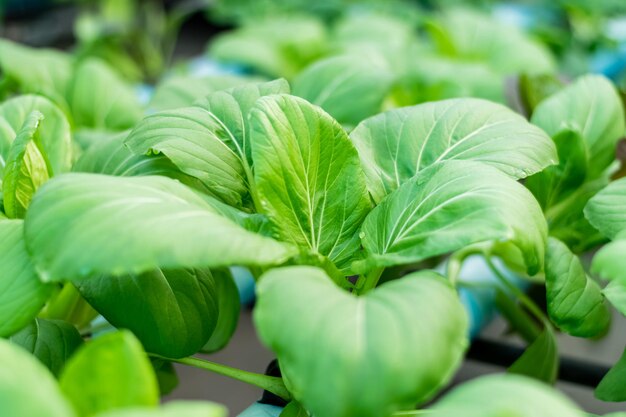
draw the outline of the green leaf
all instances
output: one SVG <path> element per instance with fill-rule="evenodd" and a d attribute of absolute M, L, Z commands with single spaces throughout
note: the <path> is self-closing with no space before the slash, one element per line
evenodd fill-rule
<path fill-rule="evenodd" d="M 318 107 L 314 106 L 302 99 L 286 95 L 277 95 L 260 99 L 250 115 L 252 153 L 255 171 L 255 179 L 263 210 L 268 216 L 282 239 L 327 257 L 340 267 L 348 261 L 359 248 L 357 231 L 370 208 L 363 172 L 360 166 L 357 153 L 341 126 Z"/>
<path fill-rule="evenodd" d="M 208 269 L 157 270 L 143 273 L 116 277 L 106 275 L 84 280 L 79 283 L 78 288 L 83 296 L 108 322 L 117 327 L 131 330 L 142 343 L 147 351 L 171 358 L 180 358 L 196 354 L 208 340 L 216 327 L 218 314 L 218 295 L 216 285 L 216 280 Z"/>
<path fill-rule="evenodd" d="M 295 253 L 292 247 L 247 231 L 222 215 L 202 197 L 180 183 L 165 177 L 112 177 L 95 174 L 72 173 L 50 180 L 35 195 L 26 217 L 25 233 L 27 245 L 40 274 L 45 281 L 76 280 L 99 274 L 135 274 L 159 268 L 169 269 L 203 267 L 220 267 L 234 265 L 269 265 L 282 263 Z"/>
<path fill-rule="evenodd" d="M 555 238 L 549 238 L 546 256 L 545 275 L 547 306 L 551 320 L 562 330 L 574 336 L 581 337 L 592 337 L 600 335 L 606 332 L 610 324 L 611 315 L 599 285 L 587 275 L 579 258 L 571 252 L 567 246 Z"/>
<path fill-rule="evenodd" d="M 224 74 L 226 75 L 213 75 L 200 77 L 187 75 L 177 75 L 166 78 L 157 85 L 148 107 L 157 111 L 173 109 L 192 105 L 196 100 L 216 91 L 223 90 L 257 80 L 254 78 L 237 75 Z"/>
<path fill-rule="evenodd" d="M 31 262 L 25 247 L 23 233 L 23 220 L 10 220 L 0 219 L 0 263 L 0 337 L 7 337 L 24 327 L 33 320 L 51 294 L 53 286 L 49 284 L 45 284 L 40 281 Z"/>
<path fill-rule="evenodd" d="M 558 375 L 559 359 L 557 342 L 553 330 L 547 326 L 534 342 L 530 344 L 522 355 L 508 368 L 508 372 L 528 376 L 550 384 L 554 384 Z"/>
<path fill-rule="evenodd" d="M 366 174 L 370 192 L 377 202 L 423 169 L 439 161 L 456 159 L 481 161 L 493 166 L 515 179 L 523 178 L 540 171 L 558 161 L 553 142 L 544 132 L 529 123 L 522 117 L 504 106 L 479 99 L 453 99 L 392 110 L 363 121 L 349 136 L 357 148 Z"/>
<path fill-rule="evenodd" d="M 626 316 L 626 282 L 623 280 L 613 280 L 601 291 L 609 301 L 622 315 Z"/>
<path fill-rule="evenodd" d="M 241 206 L 248 192 L 248 185 L 246 175 L 241 157 L 226 144 L 228 132 L 221 121 L 213 114 L 202 108 L 194 106 L 157 113 L 144 118 L 131 132 L 125 142 L 132 152 L 138 154 L 162 153 L 185 174 L 199 179 L 212 195 L 233 206 Z"/>
<path fill-rule="evenodd" d="M 353 56 L 336 56 L 317 61 L 300 73 L 293 83 L 293 94 L 321 107 L 341 124 L 354 126 L 364 119 L 377 113 L 381 110 L 382 104 L 391 87 L 392 79 L 391 71 L 379 65 L 373 65 L 371 60 L 360 59 Z"/>
<path fill-rule="evenodd" d="M 89 58 L 79 64 L 74 73 L 67 95 L 69 104 L 77 126 L 108 130 L 123 130 L 133 127 L 141 118 L 143 113 L 137 97 L 131 87 L 124 82 L 105 62 L 95 58 Z"/>
<path fill-rule="evenodd" d="M 422 271 L 385 284 L 360 298 L 338 288 L 321 269 L 309 267 L 290 267 L 271 270 L 261 277 L 257 290 L 258 300 L 254 314 L 255 324 L 262 341 L 276 353 L 286 383 L 292 395 L 315 415 L 328 417 L 351 416 L 369 417 L 389 415 L 395 411 L 412 407 L 429 399 L 449 380 L 460 363 L 467 344 L 468 319 L 454 289 L 438 273 Z"/>
<path fill-rule="evenodd" d="M 72 68 L 71 55 L 55 49 L 32 48 L 0 38 L 0 68 L 3 78 L 17 83 L 19 92 L 40 94 L 51 99 L 61 106 L 65 104 L 63 96 L 72 75 Z"/>
<path fill-rule="evenodd" d="M 12 98 L 0 104 L 0 175 L 4 166 L 3 160 L 7 159 L 10 147 L 29 116 L 34 111 L 38 111 L 44 116 L 39 124 L 37 145 L 46 160 L 50 175 L 69 171 L 72 163 L 72 155 L 73 151 L 70 127 L 66 117 L 56 105 L 44 97 L 33 95 L 26 95 Z"/>
<path fill-rule="evenodd" d="M 240 313 L 240 302 L 239 291 L 230 271 L 217 269 L 211 272 L 215 278 L 215 283 L 218 307 L 217 308 L 217 323 L 215 328 L 208 341 L 201 350 L 205 353 L 210 353 L 218 351 L 224 348 L 228 343 L 236 330 Z"/>
<path fill-rule="evenodd" d="M 575 192 L 585 181 L 588 167 L 588 159 L 586 145 L 581 135 L 576 131 L 566 129 L 556 134 L 553 138 L 558 152 L 559 165 L 554 166 L 550 166 L 538 173 L 527 178 L 525 184 L 528 189 L 534 194 L 541 206 L 545 209 L 551 206 Z"/>
<path fill-rule="evenodd" d="M 227 417 L 228 413 L 226 408 L 216 403 L 196 401 L 180 401 L 175 401 L 169 402 L 158 409 L 133 408 L 111 411 L 99 414 L 97 417 Z"/>
<path fill-rule="evenodd" d="M 226 134 L 221 134 L 220 138 L 239 156 L 243 164 L 248 167 L 252 165 L 250 139 L 250 124 L 248 116 L 255 103 L 262 97 L 275 94 L 288 94 L 290 90 L 289 84 L 282 78 L 274 81 L 263 83 L 252 83 L 213 93 L 198 101 L 194 105 L 204 108 L 219 119 Z"/>
<path fill-rule="evenodd" d="M 158 382 L 160 395 L 163 396 L 168 395 L 174 391 L 179 384 L 179 378 L 173 363 L 159 359 L 151 358 L 151 362 L 155 372 Z"/>
<path fill-rule="evenodd" d="M 326 48 L 326 36 L 324 24 L 313 17 L 303 16 L 279 16 L 271 18 L 256 18 L 252 23 L 244 25 L 239 28 L 216 37 L 210 46 L 210 54 L 219 61 L 243 65 L 252 69 L 256 72 L 274 77 L 282 77 L 291 78 L 298 73 L 301 69 L 324 53 Z"/>
<path fill-rule="evenodd" d="M 451 56 L 467 61 L 480 61 L 488 63 L 494 70 L 507 75 L 520 73 L 541 74 L 554 72 L 556 68 L 555 61 L 549 50 L 542 44 L 532 39 L 515 27 L 509 24 L 505 24 L 488 15 L 479 13 L 466 8 L 451 8 L 436 22 L 431 22 L 428 28 L 435 42 L 436 47 L 440 54 Z"/>
<path fill-rule="evenodd" d="M 152 367 L 138 340 L 129 331 L 120 331 L 113 333 L 106 334 L 85 344 L 67 363 L 60 376 L 59 383 L 64 393 L 72 403 L 77 413 L 80 417 L 90 416 L 113 409 L 141 406 L 156 407 L 159 401 L 158 386 Z"/>
<path fill-rule="evenodd" d="M 519 249 L 530 275 L 537 273 L 543 266 L 547 227 L 539 206 L 527 189 L 498 170 L 485 164 L 471 161 L 451 160 L 436 164 L 421 171 L 385 198 L 365 219 L 361 232 L 362 243 L 368 254 L 367 264 L 360 267 L 380 267 L 413 263 L 438 255 L 449 253 L 474 243 L 490 241 L 504 241 L 512 243 Z"/>
<path fill-rule="evenodd" d="M 615 148 L 617 143 L 623 136 L 625 131 L 624 108 L 620 98 L 613 84 L 603 76 L 597 75 L 588 75 L 580 78 L 560 91 L 550 96 L 539 104 L 533 113 L 531 121 L 546 131 L 549 135 L 554 136 L 564 129 L 576 130 L 580 133 L 587 146 L 590 164 L 588 170 L 588 179 L 597 178 L 615 158 Z"/>
<path fill-rule="evenodd" d="M 437 402 L 427 415 L 431 417 L 555 417 L 586 417 L 584 413 L 566 397 L 556 390 L 530 378 L 508 374 L 485 376 L 475 379 L 456 388 Z"/>
<path fill-rule="evenodd" d="M 28 353 L 21 348 L 8 341 L 0 339 L 0 382 L 0 404 L 2 404 L 2 411 L 4 415 L 14 417 L 75 417 L 74 413 L 70 406 L 63 397 L 59 388 L 51 373 L 40 363 Z"/>
<path fill-rule="evenodd" d="M 591 198 L 585 207 L 584 212 L 586 217 L 593 226 L 608 238 L 613 239 L 621 232 L 626 230 L 626 200 L 626 177 L 611 183 Z"/>
<path fill-rule="evenodd" d="M 290 401 L 280 414 L 279 417 L 309 417 L 308 412 L 296 401 Z"/>
<path fill-rule="evenodd" d="M 58 376 L 65 363 L 82 344 L 83 340 L 74 326 L 64 321 L 58 320 L 49 320 L 37 318 L 26 327 L 11 337 L 10 341 L 20 346 L 37 358 L 56 376 Z"/>
<path fill-rule="evenodd" d="M 209 192 L 201 181 L 182 172 L 164 155 L 154 155 L 134 154 L 123 144 L 129 132 L 121 132 L 101 137 L 82 154 L 73 167 L 73 172 L 82 172 L 97 173 L 118 176 L 135 176 L 158 175 L 166 176 L 175 179 L 192 188 L 205 192 Z"/>
<path fill-rule="evenodd" d="M 626 231 L 616 236 L 616 240 L 607 244 L 598 251 L 593 258 L 591 271 L 606 280 L 615 280 L 626 281 L 626 258 L 624 255 L 626 252 Z"/>
<path fill-rule="evenodd" d="M 44 115 L 37 111 L 33 111 L 27 118 L 22 128 L 18 133 L 8 153 L 6 167 L 2 184 L 3 202 L 5 212 L 9 218 L 23 218 L 34 193 L 44 183 L 49 179 L 49 175 L 45 159 L 37 145 L 38 130 Z"/>
<path fill-rule="evenodd" d="M 603 378 L 596 388 L 594 393 L 597 398 L 603 401 L 616 402 L 626 401 L 626 351 L 620 358 L 619 360 Z"/>

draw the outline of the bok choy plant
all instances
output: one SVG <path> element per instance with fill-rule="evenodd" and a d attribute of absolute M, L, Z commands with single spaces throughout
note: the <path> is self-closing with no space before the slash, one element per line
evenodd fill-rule
<path fill-rule="evenodd" d="M 459 266 L 469 254 L 480 253 L 490 262 L 497 257 L 533 276 L 543 272 L 549 231 L 539 202 L 518 180 L 536 175 L 558 162 L 557 146 L 546 132 L 502 105 L 479 99 L 451 99 L 392 110 L 365 120 L 349 133 L 323 109 L 291 94 L 286 80 L 250 83 L 211 93 L 191 106 L 161 111 L 144 117 L 128 132 L 106 135 L 77 156 L 72 143 L 62 111 L 39 96 L 18 96 L 3 104 L 3 203 L 1 267 L 4 289 L 0 294 L 1 334 L 34 354 L 59 380 L 59 386 L 20 351 L 4 342 L 1 346 L 12 366 L 32 367 L 12 389 L 20 395 L 33 388 L 27 377 L 49 381 L 34 388 L 51 415 L 132 415 L 129 407 L 153 408 L 152 415 L 192 414 L 191 407 L 223 414 L 213 405 L 181 404 L 155 409 L 159 388 L 166 393 L 167 385 L 158 375 L 171 373 L 171 361 L 199 367 L 255 384 L 294 404 L 289 410 L 306 410 L 316 416 L 386 416 L 424 405 L 448 383 L 461 362 L 468 343 L 468 319 L 456 292 Z M 277 354 L 282 378 L 259 375 L 192 357 L 195 353 L 216 351 L 226 345 L 236 326 L 239 305 L 229 266 L 248 266 L 258 280 L 258 301 L 253 318 L 261 340 Z M 523 377 L 504 377 L 461 388 L 432 410 L 448 416 L 474 390 L 541 390 Z M 121 331 L 81 342 L 95 331 L 90 323 L 96 312 Z M 447 254 L 452 254 L 446 277 L 426 267 Z M 5 398 L 14 415 L 26 415 L 26 405 L 15 394 Z M 566 401 L 549 391 L 555 407 L 576 417 L 581 414 Z M 404 276 L 387 275 L 381 286 L 381 275 L 399 265 L 415 271 Z"/>

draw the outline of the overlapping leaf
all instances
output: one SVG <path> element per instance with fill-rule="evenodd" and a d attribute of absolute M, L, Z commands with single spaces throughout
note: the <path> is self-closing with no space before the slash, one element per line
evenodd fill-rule
<path fill-rule="evenodd" d="M 501 105 L 478 99 L 452 99 L 392 110 L 363 121 L 349 136 L 357 148 L 367 177 L 369 191 L 377 202 L 418 172 L 439 161 L 456 159 L 481 161 L 495 167 L 515 179 L 522 178 L 540 171 L 558 160 L 553 142 L 544 132 L 527 122 L 524 118 Z"/>
<path fill-rule="evenodd" d="M 282 263 L 294 253 L 290 247 L 246 230 L 224 216 L 199 195 L 176 181 L 163 177 L 112 177 L 95 174 L 82 174 L 74 173 L 61 176 L 46 183 L 35 196 L 26 217 L 25 233 L 27 245 L 39 272 L 45 280 L 81 279 L 96 274 L 109 274 L 142 273 L 156 268 L 217 267 L 233 265 L 265 265 Z"/>

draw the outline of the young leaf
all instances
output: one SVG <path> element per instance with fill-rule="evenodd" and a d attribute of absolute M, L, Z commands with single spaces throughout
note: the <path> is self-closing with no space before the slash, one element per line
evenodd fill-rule
<path fill-rule="evenodd" d="M 195 105 L 207 110 L 219 119 L 226 134 L 220 136 L 229 147 L 238 154 L 244 165 L 252 166 L 250 139 L 250 124 L 248 116 L 255 103 L 262 97 L 275 94 L 288 94 L 290 90 L 289 84 L 282 78 L 274 81 L 263 83 L 252 83 L 213 93 L 196 102 Z"/>
<path fill-rule="evenodd" d="M 341 124 L 355 126 L 364 119 L 379 112 L 383 102 L 391 87 L 392 79 L 392 72 L 380 65 L 373 65 L 371 61 L 352 56 L 336 56 L 317 61 L 300 73 L 293 83 L 293 94 L 321 107 Z"/>
<path fill-rule="evenodd" d="M 9 218 L 23 218 L 34 193 L 39 187 L 49 179 L 45 158 L 37 145 L 35 137 L 39 132 L 40 123 L 43 119 L 43 114 L 34 110 L 27 118 L 22 128 L 18 133 L 9 150 L 2 184 L 3 202 L 4 210 Z"/>
<path fill-rule="evenodd" d="M 248 192 L 248 187 L 246 175 L 241 157 L 227 145 L 228 131 L 215 115 L 200 107 L 193 106 L 153 114 L 143 119 L 131 132 L 125 142 L 133 153 L 140 154 L 162 153 L 181 171 L 190 176 L 198 178 L 213 195 L 232 206 L 241 206 Z"/>
<path fill-rule="evenodd" d="M 562 330 L 574 336 L 581 337 L 593 337 L 603 334 L 609 328 L 611 316 L 610 311 L 598 284 L 587 275 L 578 257 L 572 253 L 566 245 L 554 238 L 549 238 L 546 256 L 545 275 L 547 306 L 551 320 Z"/>
<path fill-rule="evenodd" d="M 529 345 L 523 354 L 509 367 L 508 372 L 528 376 L 550 384 L 554 384 L 557 378 L 559 361 L 557 342 L 552 328 L 545 328 L 535 341 Z"/>
<path fill-rule="evenodd" d="M 16 417 L 74 417 L 75 415 L 71 407 L 64 398 L 53 376 L 47 369 L 28 353 L 21 348 L 5 340 L 0 339 L 0 384 L 0 404 L 2 404 L 2 413 L 7 416 Z"/>
<path fill-rule="evenodd" d="M 81 294 L 108 322 L 117 327 L 131 330 L 142 343 L 147 351 L 171 358 L 180 358 L 196 354 L 207 341 L 216 328 L 218 313 L 218 299 L 216 280 L 208 269 L 194 269 L 162 270 L 158 269 L 140 274 L 115 277 L 106 275 L 83 280 L 78 285 Z"/>
<path fill-rule="evenodd" d="M 70 126 L 65 116 L 57 106 L 44 97 L 33 95 L 17 96 L 0 104 L 0 174 L 4 165 L 3 160 L 7 159 L 10 147 L 29 116 L 34 111 L 40 112 L 43 116 L 39 124 L 37 146 L 45 157 L 48 170 L 50 175 L 69 171 L 71 166 L 73 149 L 71 137 Z"/>
<path fill-rule="evenodd" d="M 357 231 L 370 208 L 364 177 L 356 151 L 341 126 L 322 110 L 300 98 L 286 95 L 276 95 L 260 99 L 250 114 L 252 154 L 255 170 L 255 179 L 263 210 L 271 220 L 282 239 L 310 249 L 314 253 L 324 255 L 341 267 L 359 248 Z"/>
<path fill-rule="evenodd" d="M 169 269 L 203 267 L 220 267 L 234 265 L 261 265 L 280 264 L 294 254 L 294 249 L 289 246 L 247 231 L 222 215 L 202 197 L 180 183 L 165 177 L 112 177 L 95 174 L 72 173 L 50 180 L 35 195 L 26 217 L 25 237 L 32 257 L 44 281 L 57 281 L 67 279 L 78 280 L 98 274 L 135 274 L 159 268 Z"/>
<path fill-rule="evenodd" d="M 51 371 L 53 375 L 58 376 L 65 363 L 82 344 L 83 340 L 74 326 L 64 321 L 58 320 L 49 320 L 37 318 L 26 327 L 17 333 L 10 337 L 10 341 L 22 347 L 38 359 Z"/>
<path fill-rule="evenodd" d="M 616 402 L 626 401 L 626 386 L 624 382 L 626 381 L 626 351 L 620 358 L 619 360 L 603 378 L 595 390 L 594 395 L 599 399 L 603 401 Z"/>
<path fill-rule="evenodd" d="M 385 198 L 365 219 L 361 232 L 362 243 L 368 254 L 365 267 L 378 267 L 414 263 L 433 256 L 445 254 L 475 243 L 489 241 L 508 241 L 515 245 L 521 252 L 529 274 L 534 275 L 543 265 L 547 227 L 539 206 L 528 190 L 498 170 L 485 164 L 471 161 L 452 160 L 439 163 L 421 171 Z"/>
<path fill-rule="evenodd" d="M 527 178 L 525 182 L 526 187 L 533 193 L 544 210 L 575 192 L 584 182 L 586 178 L 588 159 L 586 145 L 581 135 L 576 131 L 566 129 L 556 134 L 553 138 L 558 152 L 559 165 L 554 166 L 550 166 L 538 173 Z"/>
<path fill-rule="evenodd" d="M 31 262 L 25 247 L 23 235 L 23 220 L 8 220 L 0 218 L 0 264 L 0 337 L 7 337 L 24 327 L 33 320 L 51 294 L 53 286 L 49 284 L 45 284 L 40 281 Z"/>
<path fill-rule="evenodd" d="M 166 78 L 157 85 L 148 107 L 157 111 L 168 110 L 192 105 L 195 101 L 213 92 L 228 89 L 257 79 L 239 75 L 224 74 L 226 75 L 213 75 L 200 77 L 185 75 L 176 75 Z"/>
<path fill-rule="evenodd" d="M 584 210 L 585 215 L 589 222 L 605 236 L 613 240 L 620 232 L 626 229 L 626 199 L 626 177 L 611 183 L 589 200 Z"/>
<path fill-rule="evenodd" d="M 72 68 L 71 55 L 55 49 L 39 49 L 27 47 L 4 39 L 0 39 L 0 68 L 3 78 L 14 81 L 18 84 L 20 93 L 36 93 L 50 98 L 60 105 L 65 103 L 63 96 L 72 75 Z"/>
<path fill-rule="evenodd" d="M 522 117 L 504 106 L 479 99 L 453 99 L 413 106 L 389 111 L 363 121 L 349 136 L 358 150 L 366 175 L 370 192 L 377 202 L 423 169 L 439 161 L 457 159 L 481 161 L 493 166 L 515 179 L 522 178 L 540 171 L 558 161 L 554 144 L 544 132 L 529 123 Z"/>
<path fill-rule="evenodd" d="M 72 80 L 68 88 L 67 98 L 77 126 L 108 130 L 124 130 L 132 127 L 140 120 L 143 113 L 137 97 L 133 91 L 105 62 L 95 58 L 89 58 L 78 65 L 73 75 Z"/>
<path fill-rule="evenodd" d="M 218 351 L 224 348 L 228 343 L 236 330 L 240 313 L 240 302 L 239 291 L 231 273 L 227 270 L 216 269 L 212 271 L 215 280 L 218 308 L 217 324 L 207 343 L 203 347 L 201 351 L 205 353 L 210 353 Z"/>
<path fill-rule="evenodd" d="M 106 334 L 85 344 L 68 362 L 62 372 L 59 381 L 62 391 L 72 403 L 79 417 L 87 417 L 106 411 L 120 408 L 144 406 L 149 407 L 157 407 L 159 399 L 157 381 L 149 361 L 138 340 L 129 331 L 121 331 L 113 333 Z"/>
<path fill-rule="evenodd" d="M 96 417 L 227 417 L 228 413 L 226 408 L 216 403 L 195 401 L 179 401 L 170 401 L 158 409 L 151 409 L 135 407 L 122 410 L 117 410 L 101 413 Z"/>
<path fill-rule="evenodd" d="M 597 178 L 615 158 L 615 146 L 625 132 L 624 108 L 620 98 L 613 84 L 607 79 L 599 75 L 588 75 L 580 78 L 573 83 L 540 103 L 533 114 L 531 121 L 546 131 L 549 135 L 554 136 L 565 128 L 578 131 L 587 145 L 590 164 L 588 171 L 588 179 Z"/>
<path fill-rule="evenodd" d="M 514 417 L 583 417 L 587 415 L 566 397 L 558 391 L 530 378 L 508 374 L 484 376 L 464 384 L 454 389 L 435 404 L 433 408 L 428 410 L 428 417 Z"/>
<path fill-rule="evenodd" d="M 330 417 L 351 416 L 369 417 L 388 415 L 400 409 L 412 407 L 429 399 L 448 381 L 460 363 L 467 343 L 468 318 L 453 288 L 439 275 L 430 271 L 422 271 L 385 284 L 359 298 L 338 288 L 322 270 L 310 267 L 290 267 L 271 270 L 261 277 L 257 290 L 258 300 L 253 316 L 262 341 L 276 353 L 286 382 L 292 395 L 314 415 Z"/>

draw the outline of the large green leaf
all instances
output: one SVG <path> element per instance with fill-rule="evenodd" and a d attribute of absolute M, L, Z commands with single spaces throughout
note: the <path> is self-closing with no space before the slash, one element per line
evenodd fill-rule
<path fill-rule="evenodd" d="M 350 56 L 336 56 L 317 61 L 300 73 L 293 83 L 293 94 L 321 107 L 340 123 L 354 126 L 364 119 L 379 112 L 383 102 L 389 91 L 392 81 L 392 72 L 380 65 L 373 64 L 371 60 Z"/>
<path fill-rule="evenodd" d="M 35 317 L 51 294 L 53 286 L 49 284 L 45 284 L 40 281 L 30 260 L 24 244 L 22 220 L 8 220 L 0 218 L 0 278 L 0 337 L 9 336 L 24 327 Z"/>
<path fill-rule="evenodd" d="M 550 318 L 561 330 L 578 337 L 593 337 L 604 333 L 609 327 L 611 315 L 599 285 L 587 275 L 579 258 L 571 252 L 567 246 L 557 239 L 549 238 L 546 257 L 545 274 L 547 305 Z"/>
<path fill-rule="evenodd" d="M 3 204 L 5 212 L 9 218 L 23 218 L 34 193 L 39 187 L 49 179 L 49 175 L 45 158 L 37 144 L 40 125 L 44 115 L 37 111 L 33 111 L 27 118 L 22 128 L 18 133 L 9 150 L 2 185 Z"/>
<path fill-rule="evenodd" d="M 360 166 L 357 153 L 341 126 L 321 109 L 297 97 L 285 95 L 276 95 L 260 99 L 250 115 L 252 154 L 254 163 L 256 183 L 263 210 L 273 223 L 281 238 L 329 258 L 340 265 L 349 259 L 359 248 L 357 231 L 370 208 L 363 172 Z"/>
<path fill-rule="evenodd" d="M 250 126 L 248 115 L 253 106 L 261 97 L 276 94 L 288 94 L 290 90 L 289 84 L 283 79 L 263 83 L 253 83 L 210 94 L 194 104 L 209 111 L 218 118 L 221 122 L 226 134 L 219 135 L 221 139 L 239 156 L 243 164 L 251 165 Z"/>
<path fill-rule="evenodd" d="M 521 252 L 529 274 L 533 275 L 543 267 L 547 227 L 539 206 L 528 190 L 518 183 L 498 170 L 485 164 L 471 161 L 450 160 L 432 166 L 421 171 L 385 198 L 365 219 L 361 232 L 362 243 L 368 254 L 367 265 L 361 266 L 378 267 L 413 263 L 433 256 L 440 255 L 462 248 L 470 244 L 487 241 L 507 241 L 515 245 Z"/>
<path fill-rule="evenodd" d="M 0 39 L 0 72 L 3 79 L 2 83 L 16 83 L 18 92 L 27 93 L 36 93 L 49 97 L 60 105 L 64 105 L 65 101 L 63 97 L 72 75 L 72 64 L 70 55 L 53 49 L 40 49 L 32 48 L 9 41 L 5 39 Z"/>
<path fill-rule="evenodd" d="M 576 131 L 565 129 L 553 137 L 557 149 L 559 161 L 558 165 L 548 167 L 542 171 L 529 177 L 525 182 L 526 187 L 533 193 L 542 207 L 546 209 L 575 192 L 585 182 L 588 164 L 587 148 L 584 140 L 580 134 Z"/>
<path fill-rule="evenodd" d="M 200 77 L 187 75 L 175 75 L 165 79 L 157 85 L 149 105 L 149 108 L 159 111 L 189 106 L 193 104 L 196 100 L 216 91 L 224 90 L 230 88 L 256 80 L 255 78 L 227 74 L 225 75 L 213 75 Z"/>
<path fill-rule="evenodd" d="M 193 355 L 201 349 L 216 328 L 218 313 L 218 297 L 216 280 L 208 269 L 181 269 L 179 270 L 156 270 L 138 274 L 115 277 L 106 275 L 84 280 L 79 283 L 78 288 L 87 301 L 110 323 L 119 328 L 129 329 L 138 337 L 147 351 L 171 358 L 179 358 Z"/>
<path fill-rule="evenodd" d="M 565 396 L 544 384 L 526 377 L 507 374 L 485 376 L 475 379 L 456 388 L 442 398 L 433 408 L 428 410 L 428 416 L 437 417 L 576 417 L 587 416 L 580 409 Z"/>
<path fill-rule="evenodd" d="M 140 273 L 159 268 L 171 269 L 185 267 L 218 267 L 234 265 L 265 265 L 282 263 L 294 253 L 292 248 L 268 238 L 247 231 L 222 215 L 202 197 L 180 183 L 165 177 L 112 177 L 96 174 L 71 173 L 51 180 L 42 187 L 34 197 L 26 217 L 25 235 L 28 248 L 43 280 L 53 281 L 82 278 L 99 274 L 111 274 Z"/>
<path fill-rule="evenodd" d="M 0 398 L 0 402 L 3 415 L 14 417 L 71 417 L 75 416 L 73 411 L 62 395 L 51 373 L 31 355 L 18 346 L 0 338 Z"/>
<path fill-rule="evenodd" d="M 531 121 L 546 131 L 549 135 L 554 136 L 564 129 L 576 130 L 580 133 L 587 146 L 590 164 L 588 170 L 588 178 L 597 178 L 615 158 L 615 148 L 619 139 L 623 137 L 625 132 L 624 107 L 614 86 L 609 80 L 599 75 L 588 75 L 580 78 L 560 91 L 550 96 L 539 104 L 533 113 Z"/>
<path fill-rule="evenodd" d="M 72 161 L 72 145 L 70 127 L 66 117 L 56 105 L 44 97 L 33 95 L 26 95 L 12 98 L 4 102 L 0 107 L 0 173 L 1 173 L 11 145 L 32 111 L 39 111 L 44 116 L 39 125 L 38 146 L 45 157 L 51 175 L 69 171 Z"/>
<path fill-rule="evenodd" d="M 68 100 L 76 125 L 83 127 L 88 127 L 106 130 L 124 130 L 132 127 L 140 120 L 143 113 L 137 97 L 131 87 L 124 82 L 106 63 L 95 58 L 89 58 L 78 65 L 73 75 L 67 94 Z"/>
<path fill-rule="evenodd" d="M 626 350 L 622 355 L 619 360 L 603 378 L 595 390 L 595 396 L 602 401 L 617 402 L 621 402 L 626 401 Z"/>
<path fill-rule="evenodd" d="M 614 239 L 618 234 L 626 229 L 626 177 L 611 183 L 589 200 L 584 210 L 585 215 L 589 222 L 605 236 Z"/>
<path fill-rule="evenodd" d="M 362 297 L 357 297 L 338 288 L 322 270 L 310 267 L 291 267 L 272 270 L 261 277 L 257 291 L 258 299 L 254 314 L 255 323 L 262 341 L 276 353 L 287 385 L 294 398 L 302 403 L 314 415 L 329 417 L 376 417 L 390 414 L 400 409 L 412 407 L 429 399 L 448 381 L 460 363 L 467 343 L 466 337 L 468 322 L 465 312 L 452 287 L 438 274 L 428 271 L 419 272 L 385 284 Z"/>
<path fill-rule="evenodd" d="M 37 318 L 26 327 L 11 337 L 10 341 L 22 347 L 41 361 L 55 376 L 59 375 L 61 370 L 66 362 L 81 345 L 84 341 L 75 327 L 67 322 L 59 320 L 49 320 Z"/>
<path fill-rule="evenodd" d="M 220 405 L 215 403 L 195 401 L 171 401 L 164 405 L 158 409 L 134 408 L 130 408 L 122 410 L 116 410 L 98 414 L 98 417 L 227 417 L 228 413 L 226 408 Z"/>
<path fill-rule="evenodd" d="M 535 173 L 558 161 L 553 141 L 541 130 L 527 122 L 524 118 L 502 105 L 479 99 L 453 99 L 392 110 L 363 121 L 349 136 L 357 148 L 367 177 L 369 190 L 376 201 L 381 201 L 383 197 L 399 187 L 404 182 L 426 167 L 443 160 L 457 159 L 481 161 L 493 166 L 515 179 L 522 178 Z"/>
<path fill-rule="evenodd" d="M 144 118 L 131 132 L 125 142 L 132 152 L 139 154 L 161 153 L 171 160 L 181 171 L 200 180 L 214 196 L 233 206 L 241 206 L 248 192 L 247 179 L 241 157 L 226 144 L 228 133 L 223 124 L 215 115 L 200 107 L 193 106 L 157 113 Z"/>
<path fill-rule="evenodd" d="M 508 372 L 516 374 L 528 376 L 545 382 L 549 384 L 554 384 L 557 378 L 559 362 L 558 349 L 557 342 L 552 328 L 546 327 L 543 331 L 527 348 L 523 354 L 509 367 Z"/>
<path fill-rule="evenodd" d="M 91 416 L 106 411 L 120 408 L 144 406 L 149 407 L 157 407 L 159 399 L 158 385 L 151 365 L 140 343 L 130 332 L 123 331 L 102 335 L 91 341 L 78 350 L 66 365 L 59 379 L 59 383 L 64 393 L 72 403 L 79 417 Z"/>
<path fill-rule="evenodd" d="M 452 56 L 463 60 L 472 62 L 479 61 L 488 63 L 492 68 L 502 74 L 516 74 L 521 72 L 535 74 L 551 73 L 556 69 L 555 61 L 550 52 L 545 46 L 527 36 L 514 26 L 505 24 L 487 15 L 476 12 L 469 9 L 453 9 L 448 11 L 436 22 L 430 22 L 429 29 L 440 54 Z"/>
<path fill-rule="evenodd" d="M 212 271 L 214 278 L 217 296 L 218 309 L 217 324 L 207 343 L 202 347 L 202 352 L 209 353 L 221 350 L 227 345 L 236 330 L 240 313 L 240 300 L 239 291 L 230 271 L 217 269 Z"/>

